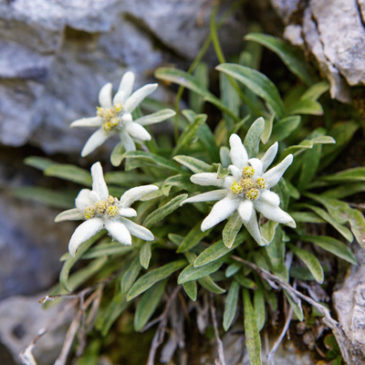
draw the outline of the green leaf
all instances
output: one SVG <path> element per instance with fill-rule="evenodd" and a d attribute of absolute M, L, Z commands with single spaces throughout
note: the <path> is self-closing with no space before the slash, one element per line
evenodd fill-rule
<path fill-rule="evenodd" d="M 190 281 L 183 284 L 183 286 L 184 290 L 191 300 L 196 301 L 197 295 L 197 285 L 196 281 Z"/>
<path fill-rule="evenodd" d="M 293 105 L 289 108 L 288 113 L 289 114 L 293 115 L 294 114 L 299 114 L 318 115 L 323 115 L 323 109 L 320 103 L 314 100 L 307 99 L 303 99 L 301 98 Z"/>
<path fill-rule="evenodd" d="M 178 284 L 183 284 L 186 282 L 199 279 L 209 275 L 217 271 L 223 265 L 224 261 L 222 258 L 221 260 L 217 260 L 206 265 L 205 266 L 201 266 L 197 268 L 192 264 L 190 264 L 184 268 L 184 270 L 179 274 L 178 279 Z"/>
<path fill-rule="evenodd" d="M 311 253 L 304 249 L 302 249 L 290 244 L 290 248 L 299 259 L 306 265 L 313 276 L 318 283 L 323 283 L 324 277 L 323 269 L 320 263 L 316 257 Z"/>
<path fill-rule="evenodd" d="M 361 182 L 359 183 L 354 183 L 342 185 L 336 187 L 332 189 L 327 190 L 322 193 L 322 195 L 331 198 L 335 198 L 339 199 L 347 197 L 355 194 L 360 192 L 364 192 L 365 190 L 365 182 Z"/>
<path fill-rule="evenodd" d="M 301 99 L 317 100 L 321 95 L 328 91 L 330 86 L 328 82 L 326 81 L 322 81 L 313 85 L 307 89 L 301 97 Z"/>
<path fill-rule="evenodd" d="M 224 168 L 228 168 L 229 164 L 231 163 L 230 152 L 229 148 L 225 146 L 222 146 L 219 151 L 220 159 L 221 163 Z"/>
<path fill-rule="evenodd" d="M 95 327 L 101 332 L 102 336 L 106 336 L 108 333 L 112 325 L 127 308 L 128 304 L 122 296 L 117 296 L 112 299 L 104 310 L 99 310 L 99 312 L 95 322 Z"/>
<path fill-rule="evenodd" d="M 134 121 L 143 126 L 154 124 L 159 122 L 164 121 L 176 115 L 175 111 L 167 108 L 168 109 L 163 109 L 151 114 L 149 114 L 139 118 Z"/>
<path fill-rule="evenodd" d="M 109 242 L 105 243 L 101 243 L 94 247 L 90 248 L 84 255 L 83 253 L 82 259 L 91 259 L 100 257 L 105 256 L 120 256 L 130 252 L 133 248 L 130 246 L 121 245 L 119 242 Z"/>
<path fill-rule="evenodd" d="M 173 82 L 186 88 L 202 96 L 207 101 L 211 103 L 224 112 L 228 114 L 238 122 L 238 117 L 232 113 L 232 111 L 228 108 L 215 96 L 206 89 L 200 85 L 198 80 L 197 80 L 191 75 L 183 71 L 171 68 L 158 68 L 155 73 L 156 78 L 168 81 Z"/>
<path fill-rule="evenodd" d="M 203 63 L 198 63 L 198 64 L 195 69 L 193 74 L 195 79 L 198 83 L 200 85 L 207 89 L 209 85 L 209 70 L 207 64 Z M 200 95 L 194 92 L 190 92 L 189 97 L 189 104 L 194 111 L 198 113 L 202 112 L 204 105 L 204 98 Z"/>
<path fill-rule="evenodd" d="M 349 220 L 351 228 L 352 231 L 357 241 L 362 248 L 365 248 L 365 220 L 363 214 L 359 211 L 355 209 L 351 209 L 350 211 L 349 209 Z"/>
<path fill-rule="evenodd" d="M 151 227 L 157 223 L 163 221 L 164 218 L 173 212 L 180 207 L 181 202 L 187 198 L 189 196 L 186 194 L 180 194 L 169 201 L 154 211 L 149 214 L 146 218 L 143 224 L 147 227 Z"/>
<path fill-rule="evenodd" d="M 83 185 L 87 186 L 91 186 L 92 180 L 89 171 L 83 169 L 73 165 L 65 164 L 53 164 L 47 168 L 44 172 L 45 175 L 48 176 L 56 177 Z"/>
<path fill-rule="evenodd" d="M 76 361 L 75 365 L 98 365 L 99 361 L 101 345 L 101 341 L 98 339 L 89 342 L 84 352 Z"/>
<path fill-rule="evenodd" d="M 33 167 L 43 171 L 44 170 L 48 168 L 50 166 L 54 164 L 56 164 L 56 162 L 51 160 L 50 159 L 36 156 L 30 156 L 32 157 L 27 157 L 24 161 L 25 164 Z"/>
<path fill-rule="evenodd" d="M 139 256 L 136 256 L 130 263 L 128 267 L 123 274 L 121 280 L 120 284 L 121 286 L 121 292 L 122 294 L 126 294 L 129 290 L 137 278 L 141 270 L 140 259 L 139 261 Z"/>
<path fill-rule="evenodd" d="M 349 207 L 345 202 L 335 199 L 331 198 L 328 198 L 318 194 L 305 193 L 305 196 L 308 197 L 321 204 L 326 208 L 330 216 L 334 218 L 337 222 L 341 224 L 345 224 L 348 220 L 348 216 L 347 212 Z"/>
<path fill-rule="evenodd" d="M 173 159 L 182 165 L 186 167 L 195 173 L 203 172 L 212 171 L 212 166 L 196 158 L 189 156 L 182 155 L 178 155 L 178 156 L 173 157 Z"/>
<path fill-rule="evenodd" d="M 236 64 L 227 64 L 222 64 L 216 67 L 217 70 L 231 76 L 242 83 L 257 95 L 264 99 L 267 103 L 277 115 L 280 118 L 284 116 L 284 106 L 279 93 L 275 85 L 263 74 L 255 70 L 251 69 L 247 67 Z"/>
<path fill-rule="evenodd" d="M 357 182 L 365 182 L 365 167 L 356 167 L 358 168 L 353 168 L 341 171 L 335 174 L 320 177 L 320 180 L 328 182 L 336 183 Z"/>
<path fill-rule="evenodd" d="M 261 365 L 261 341 L 259 333 L 257 326 L 257 318 L 250 299 L 249 293 L 247 289 L 242 290 L 244 309 L 244 324 L 246 344 L 247 350 L 251 365 Z"/>
<path fill-rule="evenodd" d="M 314 145 L 313 148 L 305 152 L 303 156 L 302 164 L 298 182 L 296 187 L 300 190 L 304 190 L 309 184 L 313 179 L 316 174 L 319 164 L 321 155 L 322 147 L 321 145 Z"/>
<path fill-rule="evenodd" d="M 208 231 L 202 232 L 200 227 L 201 223 L 199 222 L 194 226 L 184 238 L 177 250 L 178 254 L 179 253 L 185 252 L 190 250 L 198 244 L 204 237 L 208 235 L 210 231 Z"/>
<path fill-rule="evenodd" d="M 302 281 L 311 281 L 315 280 L 313 276 L 306 266 L 292 265 L 291 264 L 290 271 L 290 277 L 293 278 L 298 279 Z"/>
<path fill-rule="evenodd" d="M 303 56 L 302 53 L 298 52 L 294 47 L 278 38 L 268 35 L 257 33 L 251 33 L 246 35 L 244 39 L 256 42 L 266 47 L 278 55 L 288 68 L 306 84 L 311 85 L 314 81 L 314 80 L 308 67 L 308 65 Z"/>
<path fill-rule="evenodd" d="M 174 175 L 167 178 L 164 182 L 161 189 L 164 195 L 168 196 L 172 187 L 176 187 L 176 191 L 182 190 L 189 191 L 195 190 L 195 186 L 190 181 L 190 176 L 186 174 L 177 174 L 179 175 Z"/>
<path fill-rule="evenodd" d="M 124 153 L 125 151 L 124 146 L 122 142 L 120 142 L 116 144 L 113 149 L 110 156 L 110 161 L 112 165 L 112 166 L 117 167 L 121 164 L 124 158 Z"/>
<path fill-rule="evenodd" d="M 163 296 L 167 280 L 163 280 L 155 285 L 143 294 L 143 295 L 137 306 L 134 318 L 134 329 L 138 332 L 142 330 L 145 325 L 151 317 L 155 311 Z"/>
<path fill-rule="evenodd" d="M 261 226 L 261 233 L 262 237 L 267 244 L 268 246 L 272 242 L 275 236 L 276 230 L 278 226 L 278 223 L 270 220 L 266 222 Z"/>
<path fill-rule="evenodd" d="M 302 114 L 323 115 L 323 109 L 320 103 L 317 102 L 317 100 L 324 92 L 328 91 L 329 87 L 329 83 L 322 81 L 310 87 L 300 98 L 296 98 L 292 102 L 288 107 L 288 114 Z"/>
<path fill-rule="evenodd" d="M 234 274 L 234 278 L 242 287 L 253 290 L 256 290 L 257 286 L 255 282 L 248 278 L 247 278 L 243 272 L 240 272 L 235 275 Z"/>
<path fill-rule="evenodd" d="M 286 156 L 292 153 L 295 157 L 296 156 L 306 150 L 309 149 L 313 148 L 314 145 L 319 144 L 334 144 L 337 142 L 330 136 L 319 136 L 314 138 L 309 140 L 309 139 L 304 140 L 297 145 L 293 145 L 285 149 L 283 155 Z"/>
<path fill-rule="evenodd" d="M 131 151 L 124 153 L 123 158 L 130 159 L 134 160 L 141 163 L 145 166 L 160 167 L 171 171 L 178 172 L 182 172 L 182 169 L 174 162 L 169 159 L 159 156 L 150 152 L 138 151 Z"/>
<path fill-rule="evenodd" d="M 72 256 L 68 253 L 66 256 L 67 258 L 64 264 L 60 273 L 60 282 L 63 287 L 69 291 L 73 290 L 72 289 L 68 284 L 68 280 L 70 272 L 70 271 L 74 265 L 83 255 L 91 246 L 93 244 L 105 234 L 105 231 L 103 230 L 92 237 L 88 240 L 81 244 L 76 252 L 75 256 Z"/>
<path fill-rule="evenodd" d="M 181 135 L 175 148 L 171 154 L 176 155 L 181 149 L 183 147 L 189 144 L 197 135 L 197 133 L 200 127 L 205 123 L 207 119 L 207 115 L 205 114 L 200 114 L 195 117 L 193 123 L 189 125 Z"/>
<path fill-rule="evenodd" d="M 242 221 L 238 213 L 236 211 L 235 213 L 231 215 L 228 219 L 226 224 L 225 225 L 222 233 L 222 237 L 224 245 L 229 249 L 232 247 L 236 239 L 238 233 L 241 229 L 242 225 Z"/>
<path fill-rule="evenodd" d="M 259 332 L 262 330 L 265 324 L 266 315 L 265 306 L 265 300 L 263 290 L 259 285 L 256 290 L 254 292 L 254 309 L 256 314 L 257 322 L 257 328 Z"/>
<path fill-rule="evenodd" d="M 228 279 L 229 278 L 236 274 L 242 267 L 240 263 L 235 262 L 231 264 L 226 268 L 225 275 Z"/>
<path fill-rule="evenodd" d="M 306 235 L 304 236 L 300 236 L 300 239 L 306 242 L 310 242 L 335 255 L 345 260 L 352 264 L 356 265 L 357 261 L 351 250 L 342 242 L 334 238 L 326 236 L 314 236 Z"/>
<path fill-rule="evenodd" d="M 69 191 L 57 191 L 40 187 L 23 187 L 12 190 L 12 193 L 15 197 L 23 199 L 41 203 L 52 207 L 59 208 L 68 209 L 74 207 L 75 201 L 75 194 Z"/>
<path fill-rule="evenodd" d="M 217 160 L 218 158 L 219 153 L 215 138 L 212 132 L 209 127 L 205 124 L 202 124 L 197 131 L 196 135 L 203 145 L 213 161 Z M 197 114 L 191 110 L 187 109 L 186 109 L 182 111 L 182 113 L 189 121 L 189 123 L 193 123 L 195 118 L 196 118 Z"/>
<path fill-rule="evenodd" d="M 330 215 L 324 210 L 318 207 L 317 207 L 310 205 L 306 205 L 309 209 L 313 210 L 317 215 L 335 228 L 344 238 L 350 242 L 352 242 L 353 238 L 353 236 L 348 228 L 347 228 L 341 224 Z"/>
<path fill-rule="evenodd" d="M 175 272 L 186 265 L 186 259 L 180 259 L 164 265 L 158 268 L 151 270 L 139 278 L 134 284 L 128 292 L 127 297 L 127 301 L 129 301 L 141 294 L 151 287 L 156 283 L 167 278 Z"/>
<path fill-rule="evenodd" d="M 152 176 L 143 175 L 138 173 L 133 172 L 117 171 L 111 171 L 113 172 L 108 172 L 104 174 L 104 177 L 107 184 L 115 184 L 120 186 L 127 187 L 129 188 L 131 185 L 135 185 L 155 182 L 155 181 Z"/>
<path fill-rule="evenodd" d="M 292 212 L 291 215 L 293 219 L 294 219 L 296 223 L 325 223 L 325 222 L 322 218 L 318 217 L 315 213 L 309 212 Z"/>
<path fill-rule="evenodd" d="M 301 122 L 301 117 L 299 116 L 290 116 L 285 118 L 281 119 L 274 124 L 271 137 L 273 141 L 277 141 L 279 142 L 283 140 L 289 136 L 297 129 Z"/>
<path fill-rule="evenodd" d="M 217 260 L 232 251 L 242 243 L 247 237 L 247 233 L 241 233 L 237 238 L 234 244 L 231 248 L 227 248 L 224 244 L 222 240 L 220 240 L 211 245 L 207 248 L 201 252 L 194 262 L 194 267 L 200 267 Z"/>
<path fill-rule="evenodd" d="M 223 327 L 225 331 L 228 331 L 234 319 L 237 309 L 238 303 L 239 285 L 236 281 L 232 281 L 229 291 L 226 298 L 223 319 Z"/>
<path fill-rule="evenodd" d="M 225 290 L 216 284 L 210 276 L 206 276 L 198 280 L 199 284 L 203 287 L 210 292 L 214 294 L 221 294 L 225 293 Z"/>
<path fill-rule="evenodd" d="M 139 260 L 141 265 L 144 269 L 148 269 L 150 261 L 152 254 L 151 247 L 151 243 L 148 242 L 143 244 L 140 250 L 139 256 Z"/>
<path fill-rule="evenodd" d="M 269 245 L 264 247 L 268 259 L 272 270 L 275 274 L 279 276 L 283 279 L 287 281 L 288 279 L 288 273 L 285 264 L 285 243 L 283 240 L 283 233 L 282 229 L 278 227 L 275 232 L 274 238 Z"/>
<path fill-rule="evenodd" d="M 261 140 L 263 144 L 266 144 L 269 140 L 272 132 L 273 124 L 273 123 L 275 119 L 275 115 L 274 113 L 271 117 L 266 119 L 265 121 L 265 125 L 261 136 Z"/>
<path fill-rule="evenodd" d="M 336 124 L 330 131 L 329 134 L 336 140 L 336 144 L 332 145 L 324 146 L 322 154 L 321 166 L 321 170 L 328 165 L 337 158 L 338 154 L 346 147 L 359 127 L 359 123 L 352 121 L 344 121 L 346 122 Z"/>
<path fill-rule="evenodd" d="M 232 110 L 235 115 L 239 115 L 240 99 L 239 95 L 232 85 L 229 79 L 225 74 L 221 73 L 219 76 L 221 81 L 219 82 L 221 99 L 226 106 L 231 110 Z M 223 116 L 227 127 L 227 132 L 232 131 L 233 127 L 236 121 L 225 112 Z"/>
<path fill-rule="evenodd" d="M 286 298 L 287 298 L 290 305 L 291 306 L 296 317 L 300 322 L 302 322 L 304 318 L 304 316 L 302 308 L 301 302 L 298 298 L 297 301 L 294 301 L 294 300 L 288 292 L 284 289 L 284 291 Z"/>
<path fill-rule="evenodd" d="M 252 157 L 257 155 L 259 150 L 259 145 L 261 137 L 265 127 L 265 120 L 261 117 L 257 119 L 256 119 L 249 129 L 244 140 L 244 145 L 247 151 L 248 155 Z"/>

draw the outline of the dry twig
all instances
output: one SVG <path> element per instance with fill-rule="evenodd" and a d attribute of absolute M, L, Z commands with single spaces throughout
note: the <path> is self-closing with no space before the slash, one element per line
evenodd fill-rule
<path fill-rule="evenodd" d="M 182 287 L 178 285 L 169 297 L 166 303 L 165 309 L 159 319 L 160 322 L 153 339 L 149 353 L 147 365 L 154 365 L 155 361 L 156 352 L 158 348 L 163 342 L 166 331 L 167 320 L 170 307 L 172 303 L 176 298 L 177 295 L 181 288 Z M 152 321 L 155 322 L 157 321 Z"/>
<path fill-rule="evenodd" d="M 329 309 L 313 300 L 312 298 L 300 292 L 288 283 L 279 277 L 265 270 L 251 262 L 241 258 L 237 256 L 231 256 L 234 260 L 252 268 L 255 271 L 263 278 L 270 283 L 270 281 L 274 282 L 284 289 L 293 297 L 301 298 L 302 299 L 317 309 L 323 316 L 323 321 L 332 331 L 337 341 L 341 351 L 343 358 L 346 363 L 351 364 L 352 362 L 352 354 L 356 352 L 352 343 L 345 333 L 341 325 L 335 320 L 331 317 Z"/>
<path fill-rule="evenodd" d="M 226 365 L 224 353 L 224 350 L 223 343 L 219 336 L 217 321 L 216 317 L 216 313 L 212 295 L 210 295 L 210 309 L 212 320 L 215 336 L 217 344 L 217 348 L 219 360 L 219 365 Z"/>

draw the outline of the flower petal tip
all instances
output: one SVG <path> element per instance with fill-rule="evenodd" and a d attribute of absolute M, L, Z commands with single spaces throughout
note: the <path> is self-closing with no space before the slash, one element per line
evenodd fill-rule
<path fill-rule="evenodd" d="M 293 220 L 285 224 L 288 226 L 292 228 L 296 228 L 296 222 Z"/>

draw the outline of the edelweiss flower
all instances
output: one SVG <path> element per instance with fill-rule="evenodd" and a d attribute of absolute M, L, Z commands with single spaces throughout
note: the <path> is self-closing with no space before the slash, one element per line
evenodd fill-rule
<path fill-rule="evenodd" d="M 184 203 L 189 203 L 219 200 L 213 207 L 210 213 L 203 221 L 201 225 L 201 230 L 205 231 L 216 225 L 227 218 L 237 210 L 247 230 L 260 245 L 266 244 L 261 236 L 256 214 L 256 210 L 268 219 L 294 227 L 296 226 L 293 218 L 279 207 L 280 203 L 280 197 L 269 189 L 277 184 L 282 176 L 293 160 L 293 156 L 289 155 L 276 166 L 266 171 L 273 161 L 277 153 L 278 147 L 277 142 L 270 147 L 261 159 L 253 158 L 249 159 L 247 152 L 238 135 L 234 134 L 230 136 L 230 154 L 232 165 L 229 166 L 230 175 L 222 179 L 218 177 L 217 173 L 198 173 L 191 176 L 191 180 L 193 183 L 205 186 L 211 185 L 220 187 L 221 189 L 199 194 L 184 201 Z"/>
<path fill-rule="evenodd" d="M 103 171 L 100 162 L 96 162 L 91 168 L 92 182 L 92 190 L 86 189 L 81 190 L 75 201 L 76 208 L 64 211 L 57 216 L 55 220 L 57 222 L 67 220 L 85 220 L 74 232 L 69 242 L 69 252 L 73 257 L 80 244 L 86 241 L 102 229 L 105 228 L 114 239 L 125 245 L 132 245 L 132 235 L 148 241 L 154 240 L 154 236 L 148 229 L 133 222 L 125 217 L 133 217 L 137 215 L 136 211 L 130 207 L 136 200 L 140 200 L 143 196 L 159 188 L 154 185 L 146 185 L 132 188 L 128 190 L 121 196 L 120 200 L 110 195 L 103 176 Z"/>
<path fill-rule="evenodd" d="M 119 89 L 112 100 L 112 84 L 108 83 L 102 87 L 99 93 L 99 101 L 100 107 L 97 107 L 97 116 L 93 117 L 80 119 L 73 122 L 70 127 L 100 127 L 89 138 L 81 152 L 81 156 L 85 157 L 102 144 L 103 144 L 108 137 L 115 134 L 119 134 L 122 144 L 126 151 L 135 150 L 135 142 L 140 143 L 151 139 L 151 136 L 143 126 L 160 122 L 176 114 L 174 111 L 168 109 L 163 111 L 166 113 L 156 113 L 139 118 L 134 121 L 131 114 L 142 101 L 157 88 L 158 84 L 148 84 L 144 86 L 132 93 L 135 76 L 132 72 L 126 72 L 123 76 L 120 82 Z"/>

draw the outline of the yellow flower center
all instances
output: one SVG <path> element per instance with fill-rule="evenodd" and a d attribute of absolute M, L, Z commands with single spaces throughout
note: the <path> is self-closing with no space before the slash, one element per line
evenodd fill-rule
<path fill-rule="evenodd" d="M 259 196 L 259 190 L 256 188 L 252 188 L 248 190 L 245 193 L 245 197 L 250 200 L 256 200 Z"/>
<path fill-rule="evenodd" d="M 111 108 L 107 108 L 97 107 L 97 116 L 101 117 L 103 121 L 102 126 L 103 130 L 106 132 L 110 132 L 111 130 L 119 125 L 119 114 L 123 109 L 123 105 L 121 104 L 116 104 Z"/>
<path fill-rule="evenodd" d="M 95 208 L 91 206 L 92 207 L 87 207 L 84 211 L 83 213 L 85 218 L 86 219 L 90 219 L 94 217 L 96 213 L 96 212 Z"/>
<path fill-rule="evenodd" d="M 97 201 L 95 204 L 95 209 L 98 214 L 104 214 L 105 211 L 107 207 L 107 202 L 104 200 L 100 201 Z"/>
<path fill-rule="evenodd" d="M 110 206 L 106 209 L 106 213 L 108 217 L 114 217 L 118 214 L 118 210 L 119 211 L 117 206 L 113 205 L 111 206 Z"/>
<path fill-rule="evenodd" d="M 244 193 L 245 198 L 251 200 L 256 200 L 259 196 L 261 190 L 266 188 L 266 183 L 264 178 L 260 177 L 255 180 L 253 178 L 255 171 L 253 167 L 249 166 L 245 166 L 242 170 L 242 177 L 239 182 L 234 181 L 231 186 L 231 190 L 233 194 L 238 195 Z"/>
<path fill-rule="evenodd" d="M 112 205 L 114 204 L 116 199 L 112 196 L 110 194 L 107 199 L 107 203 L 108 205 Z"/>
<path fill-rule="evenodd" d="M 249 166 L 245 166 L 242 171 L 242 174 L 244 178 L 250 178 L 254 175 L 255 171 L 253 167 Z"/>
<path fill-rule="evenodd" d="M 256 184 L 259 189 L 265 189 L 266 187 L 266 183 L 264 178 L 260 177 L 258 179 L 257 177 Z"/>
<path fill-rule="evenodd" d="M 235 180 L 231 186 L 231 191 L 235 194 L 239 194 L 243 191 L 243 187 L 237 182 Z"/>
<path fill-rule="evenodd" d="M 255 183 L 253 179 L 251 178 L 242 178 L 240 181 L 240 185 L 242 186 L 243 190 L 247 190 L 253 188 L 255 185 Z"/>
<path fill-rule="evenodd" d="M 108 217 L 113 217 L 117 216 L 119 212 L 118 203 L 118 199 L 110 195 L 109 195 L 107 199 L 98 201 L 95 204 L 88 207 L 83 212 L 85 219 L 90 219 L 96 216 L 96 215 L 101 216 L 105 215 Z"/>

